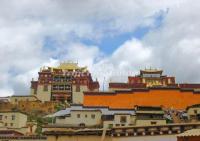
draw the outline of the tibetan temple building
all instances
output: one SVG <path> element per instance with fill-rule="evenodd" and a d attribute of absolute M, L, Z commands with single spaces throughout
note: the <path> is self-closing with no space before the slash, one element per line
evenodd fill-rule
<path fill-rule="evenodd" d="M 39 76 L 37 81 L 32 80 L 31 83 L 31 95 L 35 95 L 39 100 L 44 101 L 67 101 L 70 103 L 82 103 L 83 95 L 83 91 L 98 91 L 99 89 L 99 85 L 98 81 L 93 81 L 91 75 L 87 69 L 87 67 L 79 67 L 77 63 L 69 62 L 63 62 L 57 67 L 44 67 L 40 69 L 40 72 L 38 72 Z"/>
<path fill-rule="evenodd" d="M 200 103 L 200 84 L 187 84 L 189 83 L 181 84 L 177 84 L 175 81 L 175 77 L 167 76 L 162 74 L 163 72 L 162 70 L 152 69 L 144 69 L 146 70 L 141 70 L 139 75 L 135 76 L 128 76 L 128 83 L 109 83 L 109 92 L 84 92 L 84 106 L 107 106 L 111 108 L 120 108 L 124 109 L 131 108 L 137 105 L 140 106 L 162 106 L 166 108 L 184 109 L 188 106 Z"/>
<path fill-rule="evenodd" d="M 163 71 L 162 70 L 152 69 L 147 69 L 143 70 L 140 70 L 140 74 L 135 76 L 129 76 L 128 79 L 128 83 L 109 83 L 109 89 L 112 90 L 129 89 L 134 88 L 138 88 L 155 87 L 172 87 L 176 86 L 175 79 L 175 77 L 165 76 L 167 75 L 162 75 Z"/>

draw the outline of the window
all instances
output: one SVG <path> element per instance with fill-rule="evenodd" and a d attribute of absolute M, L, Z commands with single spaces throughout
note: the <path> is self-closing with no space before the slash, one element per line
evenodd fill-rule
<path fill-rule="evenodd" d="M 80 114 L 77 114 L 77 118 L 80 118 Z"/>
<path fill-rule="evenodd" d="M 92 119 L 95 119 L 95 115 L 93 113 L 91 116 Z"/>
<path fill-rule="evenodd" d="M 59 90 L 64 90 L 64 85 L 59 85 Z"/>
<path fill-rule="evenodd" d="M 15 120 L 15 115 L 12 115 L 12 120 Z"/>
<path fill-rule="evenodd" d="M 85 114 L 85 118 L 87 118 L 87 114 Z"/>
<path fill-rule="evenodd" d="M 80 92 L 80 85 L 76 85 L 76 92 Z"/>
<path fill-rule="evenodd" d="M 66 81 L 68 82 L 71 81 L 71 77 L 66 77 Z"/>
<path fill-rule="evenodd" d="M 158 122 L 153 122 L 152 120 L 151 125 L 156 125 L 157 123 Z"/>
<path fill-rule="evenodd" d="M 59 87 L 57 85 L 53 85 L 53 90 L 58 90 Z"/>
<path fill-rule="evenodd" d="M 7 119 L 7 116 L 5 116 L 5 119 Z"/>
<path fill-rule="evenodd" d="M 120 122 L 123 123 L 125 123 L 127 121 L 126 116 L 121 116 L 120 118 Z"/>
<path fill-rule="evenodd" d="M 13 126 L 13 123 L 10 123 L 10 126 Z"/>
<path fill-rule="evenodd" d="M 56 75 L 53 79 L 54 81 L 59 82 L 60 80 L 61 79 L 57 76 Z"/>
<path fill-rule="evenodd" d="M 69 90 L 70 91 L 71 90 L 71 86 L 69 85 L 65 85 L 65 90 Z"/>
<path fill-rule="evenodd" d="M 60 76 L 60 81 L 63 82 L 64 81 L 64 77 Z"/>
<path fill-rule="evenodd" d="M 0 115 L 0 119 L 1 121 L 3 116 L 1 115 Z"/>
<path fill-rule="evenodd" d="M 17 102 L 17 99 L 15 99 L 15 102 Z"/>
<path fill-rule="evenodd" d="M 65 119 L 65 116 L 58 116 L 60 117 L 56 117 L 59 119 Z"/>
<path fill-rule="evenodd" d="M 37 89 L 34 89 L 34 94 L 37 94 Z"/>
<path fill-rule="evenodd" d="M 197 110 L 194 110 L 194 113 L 197 114 Z"/>
<path fill-rule="evenodd" d="M 7 126 L 7 123 L 5 123 L 5 126 Z"/>
<path fill-rule="evenodd" d="M 113 126 L 113 124 L 109 124 L 108 127 L 108 128 L 112 128 Z"/>
<path fill-rule="evenodd" d="M 43 90 L 44 91 L 48 91 L 48 85 L 44 85 Z"/>

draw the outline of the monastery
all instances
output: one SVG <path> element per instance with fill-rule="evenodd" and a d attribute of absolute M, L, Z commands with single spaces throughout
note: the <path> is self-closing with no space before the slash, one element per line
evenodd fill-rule
<path fill-rule="evenodd" d="M 83 106 L 106 106 L 112 108 L 120 108 L 118 109 L 128 108 L 130 109 L 135 106 L 161 106 L 165 108 L 174 109 L 184 109 L 188 106 L 200 103 L 200 84 L 183 83 L 181 84 L 176 83 L 175 77 L 167 76 L 162 74 L 163 72 L 162 70 L 152 69 L 144 69 L 146 70 L 141 70 L 139 75 L 135 76 L 128 76 L 128 83 L 109 83 L 109 91 L 105 92 L 84 92 L 84 99 Z"/>

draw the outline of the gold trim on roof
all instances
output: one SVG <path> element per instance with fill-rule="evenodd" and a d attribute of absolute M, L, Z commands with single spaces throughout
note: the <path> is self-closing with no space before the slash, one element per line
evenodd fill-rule
<path fill-rule="evenodd" d="M 78 63 L 68 62 L 64 62 L 60 63 L 60 65 L 58 67 L 58 69 L 67 70 L 74 70 L 87 71 L 87 67 L 80 67 L 79 68 Z"/>
<path fill-rule="evenodd" d="M 153 73 L 157 73 L 155 72 L 159 73 L 162 73 L 163 71 L 164 70 L 156 69 L 150 69 L 152 68 L 148 69 L 145 68 L 144 70 L 140 70 L 140 72 L 144 73 L 142 72 Z"/>
<path fill-rule="evenodd" d="M 51 70 L 51 71 L 55 70 L 59 70 L 72 71 L 76 71 L 87 72 L 87 70 L 88 72 L 87 67 L 80 67 L 79 68 L 78 63 L 70 62 L 72 61 L 69 61 L 65 62 L 61 62 L 59 66 L 57 67 L 45 67 L 45 66 L 41 68 L 40 67 L 40 72 L 44 71 L 45 70 Z"/>

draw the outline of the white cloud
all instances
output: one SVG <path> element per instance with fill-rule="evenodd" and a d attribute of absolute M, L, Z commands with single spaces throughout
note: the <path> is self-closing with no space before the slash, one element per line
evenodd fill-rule
<path fill-rule="evenodd" d="M 98 62 L 94 64 L 91 70 L 94 77 L 98 78 L 99 82 L 100 81 L 101 86 L 104 83 L 108 84 L 108 82 L 113 81 L 127 81 L 127 77 L 130 75 L 135 75 L 135 73 L 137 73 L 139 68 L 144 68 L 150 66 L 152 61 L 153 61 L 152 51 L 150 47 L 147 47 L 143 45 L 140 41 L 135 39 L 132 39 L 127 41 L 115 50 L 111 56 L 109 56 L 105 57 Z"/>
<path fill-rule="evenodd" d="M 0 91 L 1 97 L 5 97 L 13 95 L 14 93 L 13 89 L 12 89 L 5 87 L 6 88 L 1 88 Z"/>
<path fill-rule="evenodd" d="M 159 60 L 159 66 L 164 69 L 168 73 L 177 77 L 178 82 L 200 82 L 199 70 L 200 66 L 199 58 L 200 48 L 200 26 L 199 28 L 200 20 L 200 14 L 197 12 L 200 7 L 199 1 L 196 0 L 191 2 L 186 0 L 179 4 L 169 9 L 168 13 L 165 18 L 162 26 L 158 29 L 151 32 L 147 35 L 143 41 L 144 43 L 153 47 L 154 56 Z"/>
<path fill-rule="evenodd" d="M 199 1 L 180 0 L 172 1 L 165 0 L 160 2 L 152 0 L 151 3 L 145 1 L 121 0 L 112 1 L 106 0 L 99 1 L 95 0 L 81 1 L 82 0 L 75 1 L 71 0 L 67 1 L 61 0 L 56 1 L 48 0 L 39 1 L 15 0 L 10 1 L 2 0 L 0 3 L 0 58 L 1 65 L 0 70 L 0 96 L 9 95 L 13 93 L 18 94 L 27 94 L 28 92 L 30 81 L 32 77 L 37 77 L 37 72 L 42 65 L 57 65 L 59 61 L 67 59 L 78 60 L 81 66 L 87 65 L 96 78 L 97 76 L 102 83 L 105 76 L 108 81 L 113 74 L 116 75 L 116 71 L 120 72 L 125 76 L 124 72 L 136 72 L 140 69 L 151 66 L 165 69 L 167 73 L 176 75 L 179 81 L 200 81 L 200 76 L 198 76 L 200 65 L 200 60 L 199 56 L 200 50 L 200 30 L 199 26 L 200 22 L 200 16 L 198 12 L 200 8 Z M 103 54 L 100 47 L 93 45 L 85 45 L 78 40 L 80 39 L 91 39 L 97 41 L 101 41 L 102 36 L 104 38 L 122 33 L 131 32 L 141 26 L 154 27 L 155 17 L 160 11 L 168 10 L 161 27 L 152 30 L 141 40 L 129 39 L 120 46 L 110 55 Z M 47 36 L 55 40 L 56 46 L 51 47 L 51 43 L 48 48 L 43 44 Z M 118 80 L 125 80 L 121 76 Z"/>
<path fill-rule="evenodd" d="M 152 61 L 150 60 L 152 53 L 151 49 L 152 48 L 143 46 L 143 45 L 139 40 L 133 39 L 129 41 L 127 41 L 116 50 L 113 54 L 111 59 L 116 61 L 113 62 L 116 62 L 121 69 L 124 69 L 124 67 L 130 67 L 131 64 L 133 64 L 136 66 L 137 64 L 137 67 L 144 63 L 147 64 L 145 63 Z M 131 63 L 130 64 L 126 64 L 129 63 Z M 131 67 L 133 67 L 132 65 Z"/>
<path fill-rule="evenodd" d="M 98 60 L 101 55 L 101 53 L 98 47 L 96 46 L 89 46 L 79 43 L 71 43 L 73 44 L 69 44 L 65 50 L 63 50 L 63 53 L 61 55 L 61 59 L 64 60 L 70 60 L 77 61 L 81 66 L 85 66 L 86 65 L 91 69 L 93 64 Z"/>

